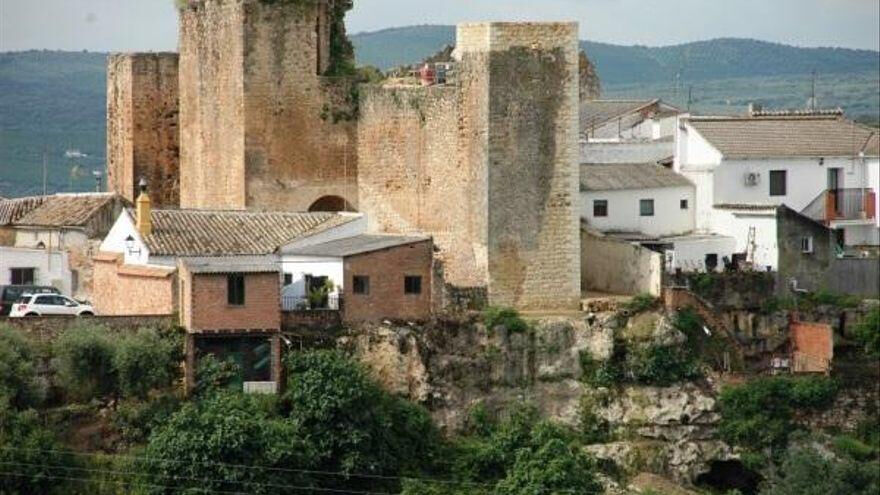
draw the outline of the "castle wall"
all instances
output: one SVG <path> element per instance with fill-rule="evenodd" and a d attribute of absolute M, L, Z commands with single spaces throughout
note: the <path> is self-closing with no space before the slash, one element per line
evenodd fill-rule
<path fill-rule="evenodd" d="M 488 287 L 489 303 L 527 309 L 577 308 L 580 295 L 580 251 L 578 205 L 577 129 L 578 81 L 577 25 L 573 24 L 492 24 L 459 25 L 457 83 L 451 86 L 363 88 L 359 129 L 359 190 L 362 210 L 370 220 L 372 230 L 405 233 L 420 231 L 435 236 L 446 283 L 457 287 Z"/>
<path fill-rule="evenodd" d="M 580 251 L 578 205 L 578 55 L 576 23 L 491 23 L 486 38 L 486 24 L 460 26 L 459 31 L 468 42 L 460 50 L 463 61 L 488 55 L 488 65 L 482 65 L 488 72 L 488 227 L 489 299 L 492 304 L 528 309 L 577 308 L 580 297 Z"/>
<path fill-rule="evenodd" d="M 143 178 L 149 182 L 152 196 L 159 207 L 175 207 L 179 205 L 179 156 L 178 95 L 178 55 L 174 53 L 139 53 L 135 54 L 113 54 L 108 57 L 107 140 L 108 190 L 118 193 L 131 201 L 136 198 L 138 181 Z"/>
<path fill-rule="evenodd" d="M 181 208 L 245 209 L 245 184 L 244 79 L 242 71 L 244 56 L 244 10 L 240 2 L 223 2 L 209 0 L 192 4 L 180 10 L 180 133 L 182 146 L 180 163 L 181 179 Z"/>
<path fill-rule="evenodd" d="M 319 71 L 327 68 L 327 57 L 318 55 L 329 51 L 329 29 L 325 6 L 309 8 L 251 2 L 245 5 L 245 52 L 244 65 L 245 91 L 246 201 L 249 208 L 277 210 L 305 210 L 323 196 L 343 197 L 352 205 L 357 205 L 357 130 L 351 97 L 353 88 L 349 81 L 319 76 Z M 315 33 L 322 28 L 327 32 L 321 38 Z"/>
<path fill-rule="evenodd" d="M 366 213 L 373 231 L 407 234 L 425 232 L 431 234 L 439 250 L 438 257 L 443 265 L 445 282 L 460 287 L 484 286 L 488 283 L 484 213 L 485 179 L 467 158 L 468 126 L 461 115 L 461 92 L 453 86 L 378 88 L 363 86 L 359 129 L 359 191 L 361 211 Z"/>
<path fill-rule="evenodd" d="M 185 147 L 182 154 L 182 203 L 183 207 L 271 210 L 305 210 L 323 196 L 339 196 L 356 206 L 357 138 L 351 81 L 318 75 L 328 66 L 330 28 L 325 5 L 307 6 L 278 2 L 201 0 L 181 11 L 181 126 Z"/>

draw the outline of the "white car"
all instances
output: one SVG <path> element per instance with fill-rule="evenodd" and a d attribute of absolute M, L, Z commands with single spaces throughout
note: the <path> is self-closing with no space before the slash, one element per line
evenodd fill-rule
<path fill-rule="evenodd" d="M 18 299 L 12 306 L 9 316 L 11 318 L 17 318 L 35 316 L 95 316 L 94 308 L 90 305 L 81 303 L 71 298 L 62 295 L 52 294 L 26 294 Z"/>

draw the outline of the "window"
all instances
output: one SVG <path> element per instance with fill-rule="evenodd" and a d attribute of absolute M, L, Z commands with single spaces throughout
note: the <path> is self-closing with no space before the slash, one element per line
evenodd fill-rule
<path fill-rule="evenodd" d="M 367 276 L 353 276 L 353 293 L 361 295 L 369 295 L 370 291 L 370 278 Z"/>
<path fill-rule="evenodd" d="M 645 216 L 654 216 L 654 199 L 641 199 L 640 202 L 640 215 L 644 217 Z"/>
<path fill-rule="evenodd" d="M 10 268 L 11 275 L 10 279 L 12 285 L 33 285 L 35 282 L 35 268 Z"/>
<path fill-rule="evenodd" d="M 240 274 L 231 274 L 227 275 L 228 299 L 228 304 L 234 306 L 243 306 L 245 303 L 245 275 L 238 273 Z"/>
<path fill-rule="evenodd" d="M 593 205 L 593 217 L 608 217 L 608 200 L 594 200 Z"/>
<path fill-rule="evenodd" d="M 770 196 L 785 196 L 787 193 L 787 172 L 784 170 L 776 170 L 774 171 L 770 171 Z"/>
<path fill-rule="evenodd" d="M 680 209 L 683 210 L 687 210 L 689 207 L 689 203 L 687 199 L 684 199 L 680 200 Z"/>
<path fill-rule="evenodd" d="M 286 286 L 292 285 L 293 281 L 293 274 L 289 273 L 284 273 L 284 280 L 283 285 Z"/>
<path fill-rule="evenodd" d="M 714 253 L 705 255 L 705 264 L 707 272 L 715 271 L 718 266 L 718 254 Z"/>
<path fill-rule="evenodd" d="M 412 295 L 416 295 L 421 294 L 422 290 L 422 276 L 405 276 L 405 294 Z"/>
<path fill-rule="evenodd" d="M 809 236 L 801 237 L 801 252 L 804 254 L 811 254 L 814 252 L 813 245 L 813 237 Z"/>

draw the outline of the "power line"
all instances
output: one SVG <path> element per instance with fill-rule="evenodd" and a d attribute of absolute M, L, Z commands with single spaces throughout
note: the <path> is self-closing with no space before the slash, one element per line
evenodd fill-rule
<path fill-rule="evenodd" d="M 145 461 L 150 462 L 178 464 L 186 465 L 197 464 L 208 466 L 229 467 L 242 469 L 293 473 L 342 477 L 347 479 L 358 478 L 392 481 L 420 481 L 440 484 L 476 486 L 490 488 L 493 484 L 467 481 L 446 480 L 433 478 L 397 476 L 356 473 L 348 473 L 337 471 L 330 471 L 262 466 L 256 466 L 218 462 L 214 461 L 207 461 L 167 459 L 143 456 L 132 456 L 121 454 L 105 454 L 83 453 L 68 451 L 30 449 L 11 447 L 0 447 L 0 450 L 10 450 L 45 454 L 66 455 L 86 457 L 111 457 Z M 200 479 L 191 479 L 195 481 L 200 481 Z"/>

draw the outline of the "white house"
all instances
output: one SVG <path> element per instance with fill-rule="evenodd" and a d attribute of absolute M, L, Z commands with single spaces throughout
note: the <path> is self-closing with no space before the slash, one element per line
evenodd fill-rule
<path fill-rule="evenodd" d="M 72 276 L 67 252 L 55 250 L 0 247 L 0 285 L 35 285 L 55 287 L 65 294 L 72 294 Z"/>
<path fill-rule="evenodd" d="M 643 238 L 658 238 L 688 234 L 694 230 L 694 211 L 695 187 L 686 177 L 659 165 L 648 163 L 644 164 L 610 164 L 595 165 L 587 164 L 581 166 L 581 217 L 593 228 L 604 233 L 631 233 Z"/>
<path fill-rule="evenodd" d="M 657 140 L 674 135 L 677 115 L 682 111 L 657 99 L 650 100 L 592 100 L 581 103 L 580 110 L 580 124 L 581 138 L 586 141 L 603 142 L 615 142 L 631 140 Z"/>
<path fill-rule="evenodd" d="M 775 113 L 745 117 L 684 117 L 676 130 L 674 169 L 691 180 L 696 186 L 696 231 L 736 237 L 736 252 L 745 254 L 758 267 L 776 269 L 778 265 L 777 229 L 775 207 L 783 204 L 838 231 L 841 246 L 855 247 L 880 245 L 880 231 L 876 213 L 880 160 L 880 142 L 877 131 L 843 119 L 839 113 L 813 115 Z"/>

